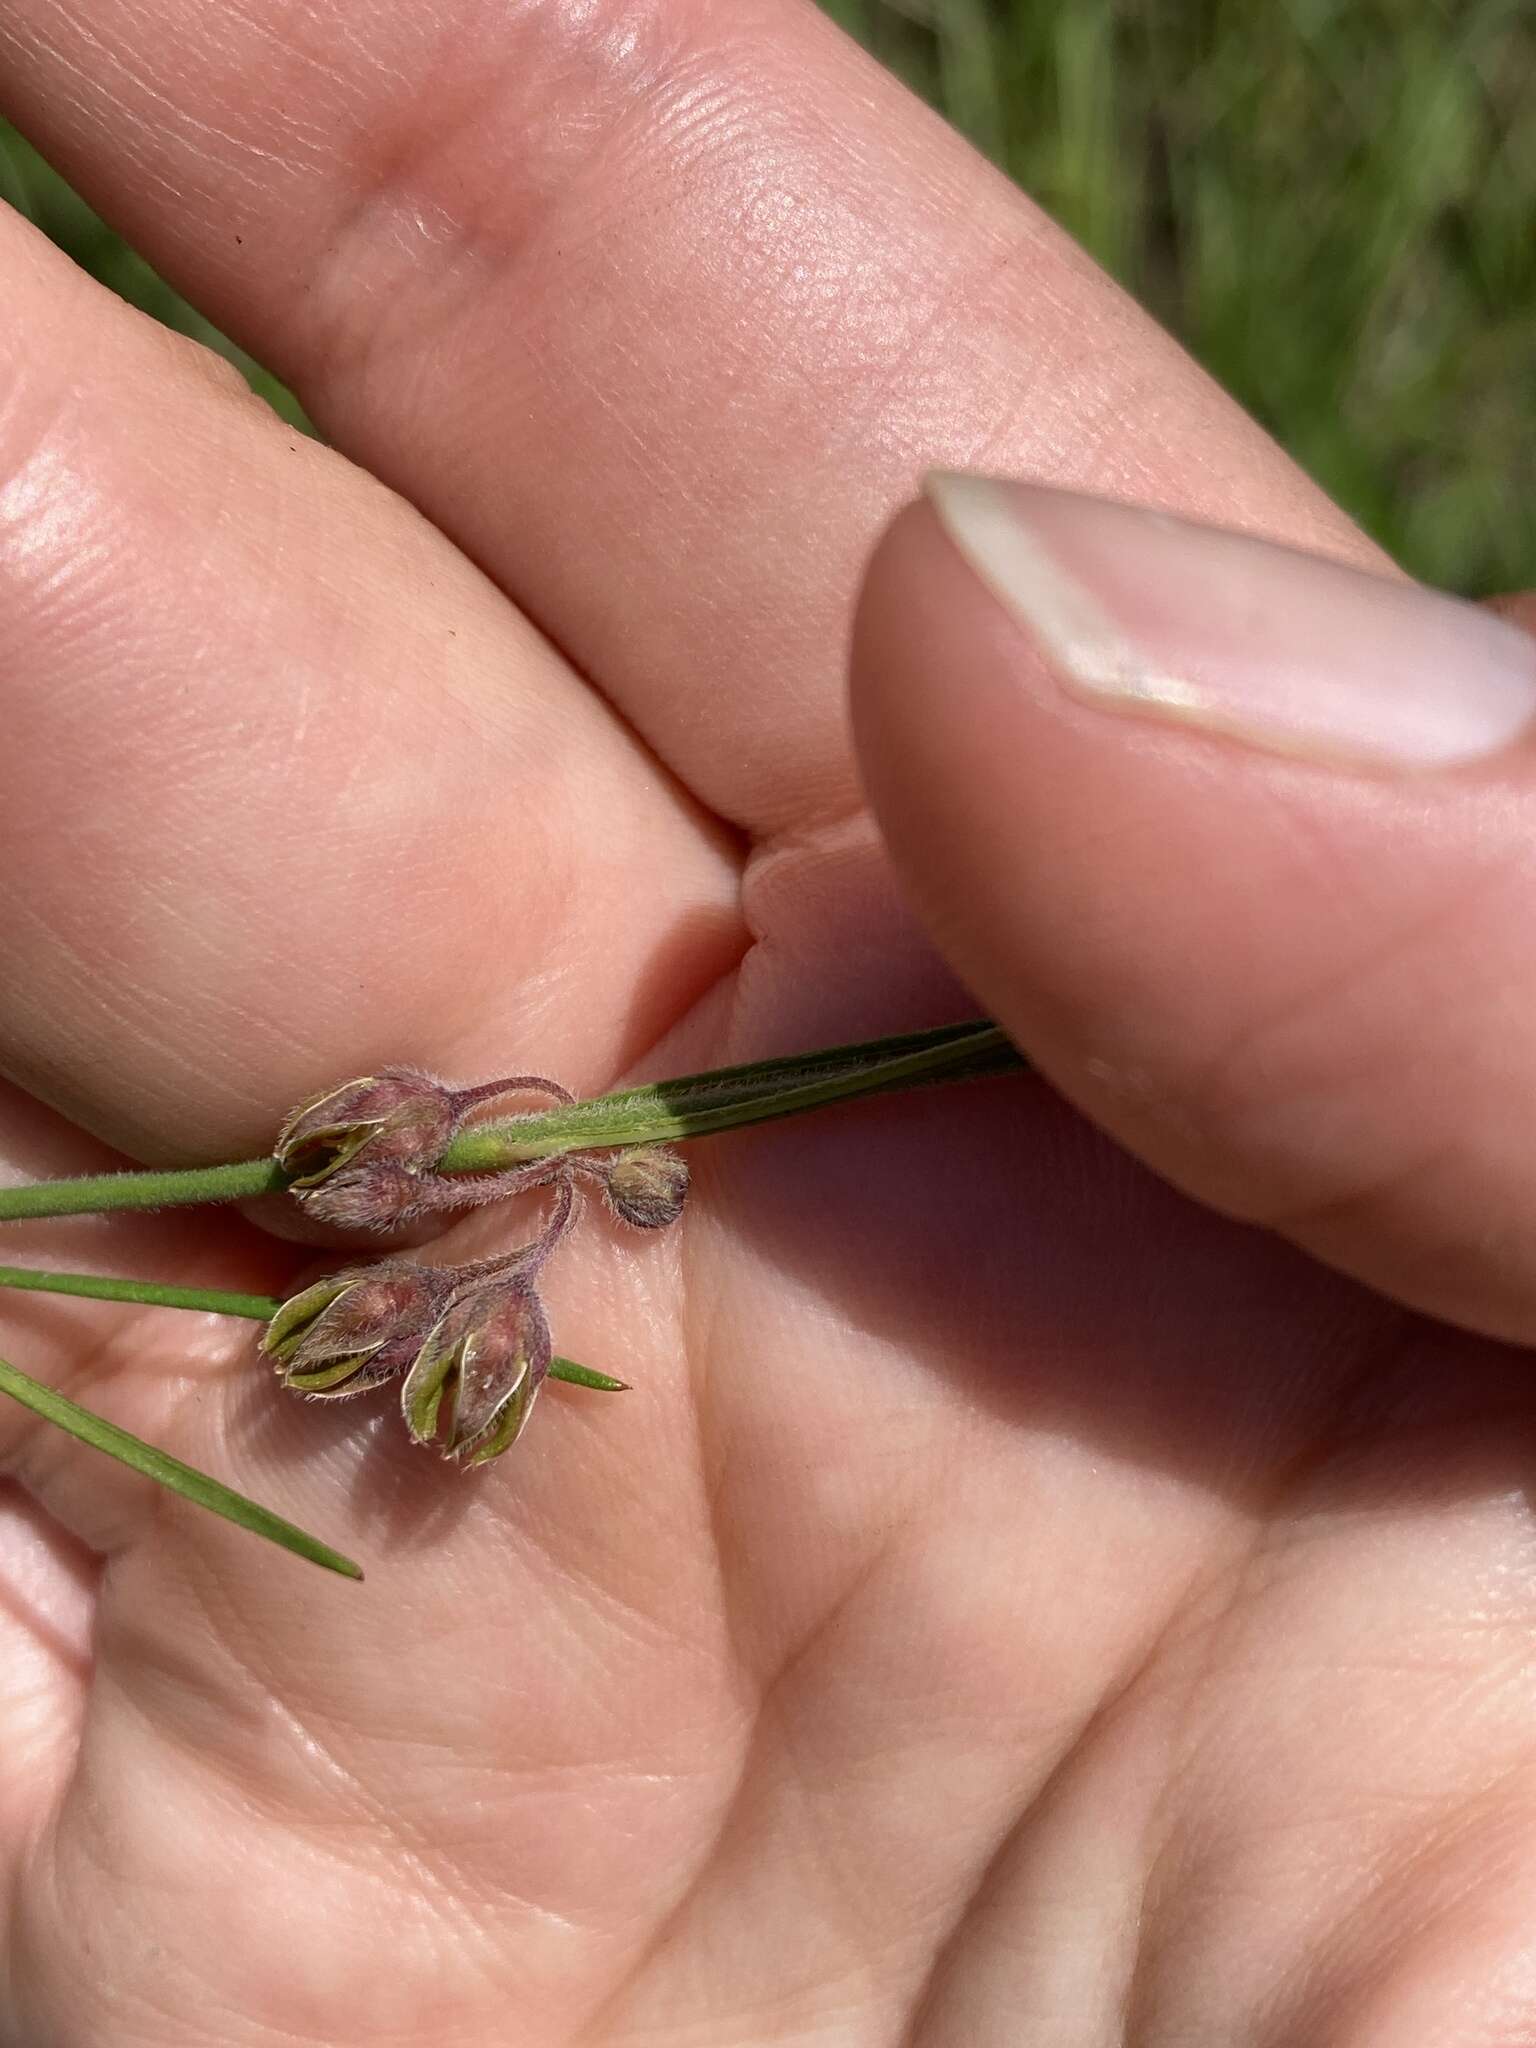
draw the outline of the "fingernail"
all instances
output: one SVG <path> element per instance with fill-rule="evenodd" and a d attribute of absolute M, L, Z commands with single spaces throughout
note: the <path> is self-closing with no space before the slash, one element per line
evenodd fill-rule
<path fill-rule="evenodd" d="M 944 473 L 928 478 L 926 492 L 949 538 L 990 590 L 1032 635 L 1066 689 L 1101 708 L 1189 724 L 1269 751 L 1376 769 L 1424 770 L 1485 757 L 1507 747 L 1536 719 L 1536 641 L 1491 613 L 1413 583 L 1374 576 L 1269 542 L 1082 495 L 966 474 Z"/>

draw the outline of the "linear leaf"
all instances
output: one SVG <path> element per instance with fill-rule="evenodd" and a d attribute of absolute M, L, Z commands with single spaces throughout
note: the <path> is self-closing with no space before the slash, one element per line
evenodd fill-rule
<path fill-rule="evenodd" d="M 90 1446 L 106 1453 L 200 1506 L 316 1564 L 350 1578 L 361 1580 L 364 1573 L 356 1563 L 257 1503 L 79 1405 L 0 1358 L 0 1389 L 36 1414 Z"/>

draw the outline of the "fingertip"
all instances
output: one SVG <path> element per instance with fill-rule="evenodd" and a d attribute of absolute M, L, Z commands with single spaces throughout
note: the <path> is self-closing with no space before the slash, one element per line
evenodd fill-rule
<path fill-rule="evenodd" d="M 995 662 L 998 636 L 1017 643 L 1022 639 L 957 554 L 926 496 L 903 507 L 882 533 L 866 568 L 855 611 L 850 669 L 850 711 L 861 776 L 875 812 L 898 854 L 908 832 L 910 807 L 921 798 L 926 780 L 921 768 L 940 720 L 949 738 L 964 721 L 966 701 Z M 1011 659 L 1029 651 L 1016 645 L 1007 651 Z"/>
<path fill-rule="evenodd" d="M 904 889 L 937 945 L 978 1000 L 1068 1097 L 1170 1181 L 1232 1216 L 1273 1226 L 1320 1257 L 1420 1308 L 1495 1334 L 1526 1339 L 1536 1327 L 1536 1268 L 1522 1228 L 1532 1197 L 1529 1087 L 1503 1021 L 1528 980 L 1521 873 L 1536 788 L 1530 643 L 1477 608 L 1248 539 L 1086 499 L 978 478 L 898 515 L 873 553 L 857 610 L 851 683 L 853 724 L 864 785 Z M 1138 662 L 1119 640 L 1128 619 L 1151 636 Z"/>

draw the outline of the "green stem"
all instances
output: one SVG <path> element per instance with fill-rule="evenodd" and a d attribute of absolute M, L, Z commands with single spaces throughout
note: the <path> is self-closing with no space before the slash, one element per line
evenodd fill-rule
<path fill-rule="evenodd" d="M 884 1092 L 1021 1071 L 1027 1063 L 996 1026 L 975 1022 L 692 1075 L 615 1092 L 588 1101 L 472 1128 L 455 1140 L 441 1164 L 449 1172 L 486 1172 L 571 1151 L 685 1141 Z M 185 1171 L 137 1172 L 0 1189 L 0 1221 L 117 1209 L 141 1209 L 242 1200 L 286 1188 L 287 1178 L 271 1159 Z"/>
<path fill-rule="evenodd" d="M 71 1296 L 205 1312 L 268 1322 L 283 1304 L 276 1298 L 210 1289 L 180 1287 L 135 1279 L 56 1272 L 0 1266 L 0 1289 L 48 1292 Z M 599 1391 L 628 1391 L 628 1384 L 559 1356 L 549 1366 L 549 1377 Z"/>
<path fill-rule="evenodd" d="M 150 1210 L 170 1206 L 234 1202 L 285 1189 L 288 1178 L 271 1158 L 233 1164 L 205 1168 L 157 1171 L 150 1170 L 55 1180 L 0 1189 L 0 1221 L 121 1210 Z"/>

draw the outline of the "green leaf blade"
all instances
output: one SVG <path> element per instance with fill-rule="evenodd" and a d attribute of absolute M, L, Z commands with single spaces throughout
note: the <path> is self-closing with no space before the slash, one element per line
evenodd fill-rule
<path fill-rule="evenodd" d="M 325 1569 L 354 1580 L 363 1580 L 363 1570 L 353 1561 L 266 1508 L 79 1405 L 0 1358 L 0 1391 L 90 1447 L 101 1451 L 205 1509 Z"/>
<path fill-rule="evenodd" d="M 563 1357 L 557 1356 L 550 1363 L 547 1374 L 551 1379 L 596 1391 L 611 1392 L 632 1391 L 631 1384 Z"/>
<path fill-rule="evenodd" d="M 1022 1071 L 1028 1064 L 999 1028 L 982 1021 L 661 1081 L 505 1122 L 474 1126 L 456 1137 L 441 1162 L 444 1171 L 485 1171 L 574 1150 L 684 1141 L 887 1092 L 941 1082 L 980 1079 Z"/>
<path fill-rule="evenodd" d="M 124 1277 L 49 1271 L 0 1265 L 0 1289 L 34 1291 L 141 1306 L 162 1306 L 268 1322 L 284 1305 L 276 1298 L 200 1288 L 189 1288 Z"/>

